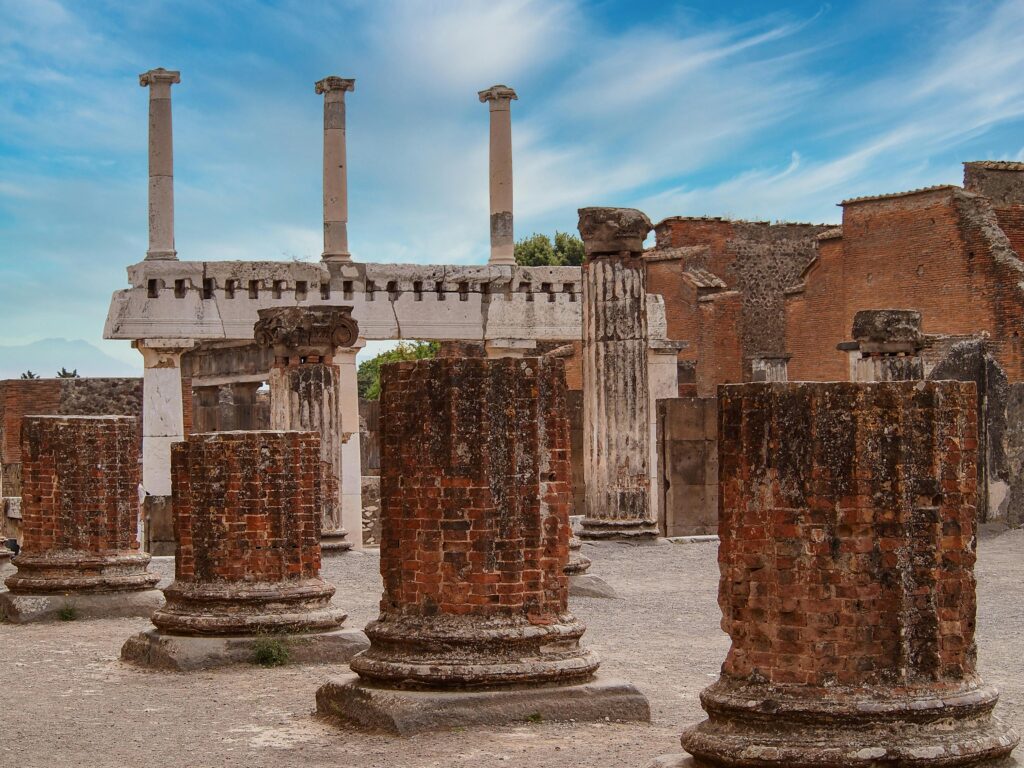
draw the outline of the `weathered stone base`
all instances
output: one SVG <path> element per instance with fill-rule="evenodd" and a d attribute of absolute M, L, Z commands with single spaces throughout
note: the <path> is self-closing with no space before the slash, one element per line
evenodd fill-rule
<path fill-rule="evenodd" d="M 155 589 L 131 592 L 43 595 L 16 594 L 9 592 L 0 593 L 0 614 L 10 623 L 44 622 L 61 620 L 61 612 L 68 608 L 73 609 L 73 620 L 133 617 L 149 618 L 164 602 L 163 592 Z"/>
<path fill-rule="evenodd" d="M 586 597 L 595 598 L 618 599 L 618 595 L 612 586 L 598 576 L 584 573 L 570 575 L 568 591 L 571 597 Z"/>
<path fill-rule="evenodd" d="M 698 761 L 691 756 L 684 753 L 673 753 L 659 756 L 649 763 L 645 768 L 709 768 L 710 764 Z M 984 768 L 1024 768 L 1024 764 L 1012 755 L 1002 758 L 984 762 Z"/>
<path fill-rule="evenodd" d="M 505 724 L 527 721 L 650 721 L 650 711 L 646 698 L 630 682 L 599 677 L 577 684 L 466 690 L 406 690 L 375 686 L 362 681 L 355 674 L 334 679 L 321 687 L 316 694 L 318 714 L 337 718 L 345 723 L 401 735 L 407 735 L 456 727 Z"/>
<path fill-rule="evenodd" d="M 710 719 L 684 732 L 681 740 L 683 748 L 697 758 L 699 764 L 737 768 L 845 768 L 969 766 L 1008 755 L 1020 740 L 1016 732 L 991 714 L 999 695 L 992 687 L 967 683 L 959 691 L 905 690 L 897 697 L 891 690 L 873 691 L 867 688 L 831 689 L 824 696 L 801 698 L 778 686 L 743 684 L 723 680 L 702 692 L 701 701 Z"/>
<path fill-rule="evenodd" d="M 224 637 L 202 637 L 167 635 L 153 628 L 130 638 L 122 647 L 121 658 L 126 662 L 153 669 L 175 671 L 189 671 L 207 669 L 234 664 L 253 663 L 256 643 L 262 640 L 279 640 L 288 650 L 288 664 L 345 663 L 370 645 L 363 631 L 352 629 L 335 630 L 330 632 L 302 634 Z"/>
<path fill-rule="evenodd" d="M 321 536 L 321 551 L 322 557 L 329 557 L 343 554 L 353 549 L 353 543 L 347 540 L 347 532 L 343 531 L 324 531 Z"/>
<path fill-rule="evenodd" d="M 660 534 L 655 521 L 643 519 L 624 520 L 601 519 L 585 517 L 582 522 L 582 527 L 578 537 L 587 540 L 620 540 L 638 542 L 655 542 Z"/>

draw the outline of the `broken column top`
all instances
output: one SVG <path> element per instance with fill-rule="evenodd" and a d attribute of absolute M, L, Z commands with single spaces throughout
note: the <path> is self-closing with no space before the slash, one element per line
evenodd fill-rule
<path fill-rule="evenodd" d="M 315 83 L 315 91 L 318 95 L 333 91 L 339 91 L 346 92 L 355 90 L 355 79 L 349 78 L 342 78 L 334 75 L 323 78 Z"/>
<path fill-rule="evenodd" d="M 483 90 L 478 93 L 479 99 L 482 103 L 489 101 L 506 101 L 518 99 L 516 92 L 511 88 L 502 84 L 497 84 L 487 89 Z"/>
<path fill-rule="evenodd" d="M 643 251 L 643 242 L 652 228 L 649 218 L 638 209 L 602 207 L 579 208 L 579 218 L 578 229 L 584 242 L 585 252 L 588 256 L 596 254 L 617 253 L 624 251 L 637 252 Z"/>
<path fill-rule="evenodd" d="M 923 338 L 921 313 L 913 310 L 887 309 L 857 311 L 853 321 L 852 336 L 857 342 L 866 342 L 909 345 L 920 348 Z"/>
<path fill-rule="evenodd" d="M 161 68 L 155 68 L 139 75 L 140 86 L 146 86 L 165 83 L 170 84 L 176 84 L 180 83 L 180 71 L 168 70 Z"/>

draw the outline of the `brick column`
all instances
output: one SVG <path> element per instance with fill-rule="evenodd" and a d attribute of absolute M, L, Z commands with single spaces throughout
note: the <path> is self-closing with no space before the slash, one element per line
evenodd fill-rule
<path fill-rule="evenodd" d="M 733 641 L 719 680 L 700 695 L 710 719 L 682 735 L 684 749 L 713 766 L 962 766 L 1010 752 L 1019 737 L 991 715 L 998 693 L 977 675 L 975 642 L 976 426 L 974 383 L 908 382 L 879 384 L 755 384 L 719 387 L 721 625 Z"/>
<path fill-rule="evenodd" d="M 134 417 L 27 416 L 22 419 L 22 550 L 14 562 L 19 571 L 5 581 L 10 591 L 0 597 L 0 604 L 12 622 L 53 619 L 65 608 L 78 617 L 149 616 L 161 600 L 155 588 L 160 577 L 146 570 L 150 557 L 140 551 L 136 534 L 138 505 L 138 439 Z"/>
<path fill-rule="evenodd" d="M 648 340 L 645 271 L 641 257 L 644 239 L 652 226 L 644 214 L 633 209 L 585 208 L 580 210 L 579 229 L 587 252 L 583 270 L 583 351 L 585 511 L 582 538 L 655 538 L 658 529 L 651 515 L 650 492 L 650 461 L 651 423 L 648 398 Z"/>
<path fill-rule="evenodd" d="M 240 431 L 189 435 L 186 441 L 175 444 L 172 455 L 175 534 L 179 544 L 175 562 L 175 581 L 164 590 L 167 604 L 153 615 L 154 629 L 128 640 L 122 651 L 122 658 L 149 666 L 191 669 L 250 659 L 257 638 L 271 634 L 281 640 L 294 636 L 293 656 L 300 660 L 346 660 L 366 642 L 357 632 L 358 647 L 352 648 L 353 633 L 338 632 L 346 613 L 330 604 L 335 589 L 320 578 L 321 555 L 319 542 L 322 484 L 319 437 L 311 432 Z M 221 642 L 199 643 L 195 639 L 230 638 Z"/>
<path fill-rule="evenodd" d="M 348 540 L 343 515 L 343 496 L 352 496 L 359 493 L 359 476 L 344 472 L 344 443 L 358 432 L 358 402 L 346 405 L 345 393 L 349 393 L 352 387 L 343 385 L 353 377 L 344 377 L 340 362 L 352 363 L 348 349 L 358 343 L 358 326 L 351 316 L 351 307 L 289 307 L 260 310 L 254 333 L 257 344 L 273 347 L 275 358 L 269 381 L 271 396 L 271 428 L 278 430 L 315 431 L 320 437 L 324 483 L 323 506 L 323 549 L 325 555 L 346 551 L 354 545 Z M 351 535 L 361 537 L 361 510 L 352 520 L 357 524 Z M 357 484 L 354 488 L 347 487 L 345 479 Z M 354 452 L 358 458 L 358 441 Z"/>
<path fill-rule="evenodd" d="M 383 368 L 381 408 L 382 571 L 384 588 L 379 619 L 366 628 L 372 647 L 350 663 L 362 680 L 328 684 L 317 694 L 319 711 L 405 733 L 432 727 L 515 719 L 519 709 L 556 719 L 602 717 L 609 712 L 609 697 L 622 704 L 615 717 L 646 719 L 646 703 L 631 685 L 620 683 L 606 690 L 592 679 L 599 663 L 595 654 L 580 647 L 584 626 L 567 609 L 570 486 L 569 441 L 562 361 L 530 358 L 520 360 L 446 359 L 397 363 Z M 587 690 L 578 703 L 564 689 Z M 466 689 L 484 689 L 487 694 L 459 694 Z M 565 698 L 560 710 L 553 699 Z"/>

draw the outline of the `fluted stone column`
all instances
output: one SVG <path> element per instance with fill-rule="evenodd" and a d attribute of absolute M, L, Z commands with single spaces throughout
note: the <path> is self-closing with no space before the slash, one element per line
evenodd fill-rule
<path fill-rule="evenodd" d="M 658 532 L 651 515 L 650 494 L 650 428 L 648 390 L 648 339 L 645 274 L 641 256 L 644 240 L 652 225 L 643 213 L 633 209 L 581 208 L 579 226 L 587 257 L 583 267 L 583 351 L 585 515 L 582 538 L 654 538 Z"/>
<path fill-rule="evenodd" d="M 351 256 L 348 246 L 347 227 L 348 215 L 346 143 L 345 112 L 345 93 L 355 89 L 355 80 L 329 76 L 315 83 L 315 93 L 324 95 L 323 184 L 323 206 L 324 248 L 322 259 L 326 262 L 351 262 Z"/>
<path fill-rule="evenodd" d="M 358 405 L 355 410 L 354 421 L 347 424 L 343 407 L 341 358 L 348 354 L 347 349 L 358 341 L 358 325 L 351 315 L 351 307 L 287 307 L 261 310 L 254 331 L 256 343 L 273 348 L 275 357 L 269 380 L 271 395 L 271 428 L 277 430 L 313 431 L 320 435 L 324 486 L 322 550 L 325 556 L 353 548 L 353 542 L 348 540 L 343 515 L 343 497 L 346 492 L 343 468 L 343 449 L 346 433 L 358 433 Z M 352 535 L 361 536 L 361 512 Z"/>
<path fill-rule="evenodd" d="M 174 236 L 173 151 L 171 105 L 171 85 L 180 83 L 180 72 L 157 68 L 139 75 L 140 86 L 150 88 L 149 119 L 149 246 L 145 260 L 176 260 Z"/>
<path fill-rule="evenodd" d="M 489 154 L 490 224 L 491 250 L 488 264 L 496 265 L 514 265 L 513 198 L 513 185 L 510 102 L 518 98 L 515 91 L 504 85 L 496 85 L 478 93 L 481 103 L 489 103 L 490 117 L 490 150 Z"/>

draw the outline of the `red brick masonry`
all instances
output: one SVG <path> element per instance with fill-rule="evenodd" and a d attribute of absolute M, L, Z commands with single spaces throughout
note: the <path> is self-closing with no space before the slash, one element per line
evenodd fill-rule
<path fill-rule="evenodd" d="M 196 434 L 172 446 L 172 480 L 174 527 L 178 543 L 174 583 L 164 590 L 168 604 L 154 615 L 153 622 L 164 633 L 190 635 L 253 634 L 266 631 L 319 631 L 339 627 L 346 614 L 328 605 L 335 590 L 320 579 L 321 477 L 319 437 L 307 432 L 246 431 Z"/>
<path fill-rule="evenodd" d="M 701 694 L 710 719 L 682 736 L 685 749 L 711 764 L 737 766 L 959 765 L 1009 752 L 1017 735 L 990 716 L 998 695 L 976 675 L 974 566 L 977 433 L 974 384 L 953 382 L 900 382 L 880 384 L 750 384 L 719 388 L 721 625 L 733 641 L 719 681 Z"/>
<path fill-rule="evenodd" d="M 382 520 L 381 567 L 384 583 L 380 618 L 367 627 L 372 648 L 352 661 L 352 669 L 365 678 L 395 684 L 424 684 L 437 687 L 586 679 L 597 669 L 598 659 L 578 646 L 585 627 L 568 612 L 566 566 L 570 533 L 568 515 L 572 500 L 569 457 L 570 449 L 563 366 L 558 358 L 520 359 L 442 359 L 385 365 L 382 380 Z"/>
<path fill-rule="evenodd" d="M 131 591 L 152 589 L 160 578 L 144 570 L 150 558 L 139 550 L 137 537 L 139 469 L 135 418 L 127 417 L 49 416 L 25 416 L 22 420 L 22 479 L 23 551 L 15 561 L 19 571 L 6 582 L 13 594 L 81 594 Z"/>

